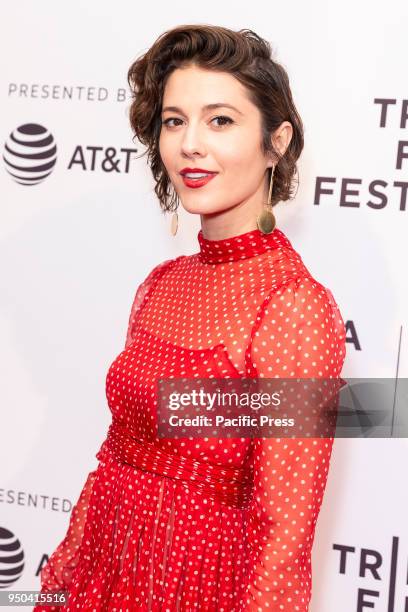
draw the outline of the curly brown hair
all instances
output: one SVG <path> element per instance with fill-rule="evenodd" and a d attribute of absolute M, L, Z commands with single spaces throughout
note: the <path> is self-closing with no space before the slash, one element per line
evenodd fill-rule
<path fill-rule="evenodd" d="M 273 153 L 278 160 L 274 172 L 272 196 L 272 205 L 293 198 L 295 179 L 297 172 L 296 164 L 304 145 L 303 124 L 294 104 L 286 70 L 272 58 L 271 45 L 250 29 L 234 31 L 224 27 L 198 24 L 194 25 L 181 25 L 163 33 L 147 51 L 131 64 L 127 76 L 132 96 L 129 112 L 130 123 L 135 137 L 148 148 L 142 155 L 146 154 L 156 183 L 155 190 L 163 212 L 174 211 L 177 207 L 177 195 L 174 190 L 170 190 L 171 182 L 159 153 L 159 141 L 161 129 L 161 110 L 165 85 L 169 76 L 175 69 L 191 64 L 201 68 L 228 72 L 247 88 L 249 98 L 258 108 L 262 117 L 262 153 Z M 271 136 L 283 121 L 289 121 L 293 129 L 293 134 L 289 145 L 282 156 L 272 147 Z"/>

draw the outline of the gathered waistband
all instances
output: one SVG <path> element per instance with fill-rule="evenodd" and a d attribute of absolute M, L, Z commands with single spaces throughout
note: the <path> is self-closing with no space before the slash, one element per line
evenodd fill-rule
<path fill-rule="evenodd" d="M 154 442 L 140 440 L 133 436 L 129 428 L 112 422 L 108 430 L 108 434 L 102 448 L 106 446 L 117 460 L 143 470 L 178 480 L 187 481 L 203 493 L 227 505 L 238 508 L 244 508 L 249 502 L 252 491 L 252 474 L 248 467 L 240 467 L 217 465 L 169 452 L 160 447 Z"/>

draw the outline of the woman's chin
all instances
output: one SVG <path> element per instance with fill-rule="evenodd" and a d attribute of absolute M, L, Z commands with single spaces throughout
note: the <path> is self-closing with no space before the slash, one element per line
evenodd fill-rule
<path fill-rule="evenodd" d="M 181 202 L 182 206 L 186 212 L 193 214 L 205 215 L 207 216 L 216 215 L 223 212 L 228 206 L 223 207 L 219 205 L 219 202 L 215 203 L 214 202 L 206 204 L 200 202 L 190 202 L 192 203 L 185 202 Z"/>

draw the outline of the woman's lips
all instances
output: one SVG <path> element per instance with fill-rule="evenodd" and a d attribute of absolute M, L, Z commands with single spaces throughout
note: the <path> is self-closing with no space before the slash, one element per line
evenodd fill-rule
<path fill-rule="evenodd" d="M 186 186 L 190 188 L 197 188 L 201 187 L 205 185 L 212 179 L 217 175 L 217 173 L 213 173 L 203 177 L 195 179 L 186 177 L 188 176 L 182 175 L 182 178 L 185 185 Z"/>

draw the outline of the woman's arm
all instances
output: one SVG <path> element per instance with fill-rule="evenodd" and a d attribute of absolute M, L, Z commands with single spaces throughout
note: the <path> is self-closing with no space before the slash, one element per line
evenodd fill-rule
<path fill-rule="evenodd" d="M 40 572 L 41 586 L 41 591 L 68 590 L 72 580 L 73 571 L 77 567 L 80 557 L 80 552 L 90 499 L 97 472 L 97 469 L 88 474 L 78 500 L 72 509 L 66 534 L 52 554 Z M 140 309 L 156 277 L 164 266 L 171 260 L 167 260 L 154 267 L 137 289 L 131 306 L 126 335 L 125 349 L 133 340 L 134 325 Z M 104 441 L 95 457 L 101 462 L 107 452 Z M 45 611 L 50 612 L 59 607 L 37 606 L 35 612 Z"/>
<path fill-rule="evenodd" d="M 245 612 L 268 610 L 279 612 L 307 612 L 311 596 L 312 577 L 311 566 L 311 554 L 316 524 L 326 484 L 333 442 L 333 438 L 254 438 L 254 494 L 250 508 L 247 534 L 251 558 L 251 564 L 244 606 Z M 330 291 L 310 277 L 295 279 L 275 293 L 263 313 L 259 327 L 252 338 L 251 359 L 257 370 L 259 378 L 331 378 L 340 376 L 345 356 L 345 327 L 338 308 Z M 302 404 L 302 414 L 306 410 Z"/>
<path fill-rule="evenodd" d="M 72 574 L 78 563 L 79 559 L 79 553 L 82 540 L 88 506 L 96 474 L 96 470 L 89 473 L 86 480 L 79 497 L 71 512 L 68 529 L 64 538 L 53 552 L 48 561 L 41 571 L 41 591 L 65 590 L 69 588 L 72 578 Z M 50 610 L 47 606 L 45 609 Z"/>
<path fill-rule="evenodd" d="M 51 555 L 40 573 L 41 593 L 46 593 L 50 591 L 68 591 L 71 585 L 73 573 L 79 563 L 80 557 L 80 552 L 91 494 L 97 474 L 97 469 L 88 474 L 78 499 L 71 511 L 68 528 L 66 533 L 63 539 Z M 54 612 L 60 609 L 59 605 L 46 606 L 39 604 L 33 608 L 33 612 Z M 96 455 L 96 457 L 100 462 L 104 460 L 105 450 L 103 444 Z"/>

